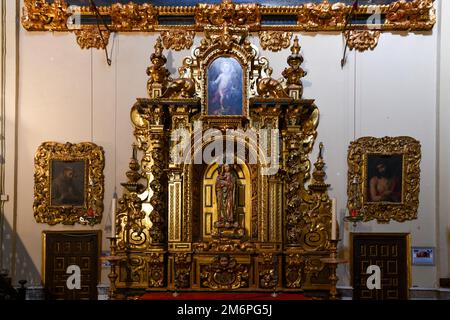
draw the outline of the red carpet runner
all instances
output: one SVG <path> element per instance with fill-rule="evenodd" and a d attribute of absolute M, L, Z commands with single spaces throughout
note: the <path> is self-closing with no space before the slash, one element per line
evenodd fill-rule
<path fill-rule="evenodd" d="M 208 292 L 182 292 L 175 295 L 171 292 L 153 292 L 151 293 L 147 293 L 138 298 L 141 300 L 245 300 L 249 301 L 254 300 L 309 300 L 310 298 L 303 295 L 304 294 L 286 293 L 278 293 L 275 297 L 270 293 L 236 293 Z"/>

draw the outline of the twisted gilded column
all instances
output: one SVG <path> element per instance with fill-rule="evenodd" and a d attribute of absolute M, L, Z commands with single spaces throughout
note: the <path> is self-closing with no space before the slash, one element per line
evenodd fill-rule
<path fill-rule="evenodd" d="M 165 221 L 164 217 L 165 199 L 166 194 L 165 191 L 165 155 L 164 153 L 166 149 L 165 142 L 165 134 L 163 125 L 156 124 L 149 126 L 149 139 L 151 162 L 150 168 L 151 180 L 149 185 L 152 192 L 152 195 L 150 199 L 150 203 L 152 207 L 149 217 L 152 224 L 150 230 L 150 235 L 152 244 L 163 244 L 165 239 L 164 228 Z"/>

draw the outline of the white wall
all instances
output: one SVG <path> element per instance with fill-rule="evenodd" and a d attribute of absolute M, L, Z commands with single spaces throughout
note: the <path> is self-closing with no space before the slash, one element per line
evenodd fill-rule
<path fill-rule="evenodd" d="M 445 153 L 441 153 L 441 170 L 446 170 L 446 181 L 441 177 L 441 186 L 448 186 L 449 171 L 443 167 L 448 159 L 448 139 L 438 140 L 437 129 L 437 64 L 438 26 L 431 33 L 402 35 L 387 33 L 382 34 L 375 51 L 362 53 L 349 52 L 347 63 L 342 70 L 340 65 L 344 44 L 341 34 L 299 34 L 304 61 L 303 67 L 309 73 L 304 79 L 304 98 L 315 98 L 321 114 L 317 141 L 324 141 L 327 181 L 331 186 L 330 195 L 337 198 L 340 219 L 343 255 L 348 258 L 348 235 L 350 231 L 411 232 L 413 246 L 437 246 L 445 244 L 440 252 L 448 249 L 448 197 L 441 196 L 438 214 L 436 180 L 437 172 L 437 145 L 445 149 Z M 17 185 L 17 203 L 8 202 L 6 216 L 9 224 L 14 225 L 14 209 L 17 213 L 17 238 L 15 264 L 15 280 L 25 278 L 33 284 L 40 284 L 41 260 L 41 231 L 48 230 L 92 229 L 84 226 L 50 226 L 36 223 L 33 216 L 33 162 L 35 150 L 44 141 L 75 142 L 92 141 L 104 147 L 106 156 L 105 179 L 105 209 L 103 223 L 93 229 L 105 229 L 114 186 L 121 195 L 120 182 L 124 182 L 131 151 L 130 146 L 133 140 L 129 111 L 137 97 L 146 97 L 146 71 L 153 48 L 155 35 L 141 34 L 121 34 L 116 37 L 112 54 L 113 66 L 107 66 L 103 50 L 80 50 L 73 34 L 27 32 L 20 26 L 19 33 L 18 113 L 15 120 L 14 101 L 10 101 L 8 144 L 12 154 L 17 141 L 17 161 L 7 158 L 10 168 L 17 164 L 17 175 L 10 171 L 8 180 L 9 194 L 14 196 L 14 180 Z M 361 224 L 355 229 L 350 225 L 342 226 L 346 203 L 347 167 L 346 160 L 349 141 L 366 135 L 381 136 L 411 135 L 422 143 L 420 202 L 418 219 L 402 223 L 378 224 L 374 222 Z M 413 267 L 413 285 L 423 287 L 436 287 L 438 277 L 448 274 L 448 254 L 440 262 L 440 271 L 435 267 Z M 290 50 L 275 53 L 261 50 L 261 55 L 268 57 L 274 70 L 274 78 L 280 77 Z M 450 92 L 448 87 L 450 47 L 446 44 L 441 47 L 447 54 L 440 64 L 447 67 L 440 79 L 441 92 Z M 167 53 L 168 67 L 174 74 L 183 56 L 190 55 L 189 51 Z M 348 265 L 339 266 L 340 285 L 349 285 Z M 439 97 L 441 115 L 448 111 L 442 107 L 450 102 L 442 93 Z M 310 160 L 316 160 L 318 142 Z M 448 16 L 446 25 L 447 39 L 449 34 Z M 258 40 L 253 37 L 253 43 L 258 44 Z M 107 249 L 105 238 L 102 246 Z M 17 137 L 13 132 L 18 127 Z M 103 281 L 108 282 L 103 272 Z M 438 218 L 441 223 L 437 228 Z"/>
<path fill-rule="evenodd" d="M 438 218 L 437 223 L 439 236 L 438 241 L 439 248 L 438 255 L 438 270 L 440 278 L 450 278 L 450 199 L 449 195 L 450 185 L 450 127 L 449 123 L 450 115 L 450 22 L 450 1 L 441 1 L 440 20 L 440 42 L 439 61 L 440 71 L 437 76 L 439 82 L 438 91 L 438 138 L 438 146 L 439 150 L 437 179 L 438 183 Z"/>

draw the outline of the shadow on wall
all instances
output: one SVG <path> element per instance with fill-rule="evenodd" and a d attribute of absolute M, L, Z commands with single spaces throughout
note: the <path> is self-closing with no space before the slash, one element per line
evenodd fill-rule
<path fill-rule="evenodd" d="M 10 224 L 5 218 L 3 228 L 2 255 L 2 266 L 12 279 L 12 286 L 19 287 L 18 281 L 23 280 L 27 281 L 25 287 L 32 289 L 35 287 L 39 287 L 41 292 L 42 284 L 40 273 L 34 264 L 24 245 L 19 237 L 15 236 Z M 33 292 L 33 290 L 27 291 L 27 296 Z M 15 248 L 15 256 L 13 259 L 14 246 Z M 15 274 L 12 273 L 15 268 Z"/>

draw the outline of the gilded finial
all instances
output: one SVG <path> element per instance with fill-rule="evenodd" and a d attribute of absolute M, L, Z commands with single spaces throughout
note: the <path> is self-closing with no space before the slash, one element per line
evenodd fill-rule
<path fill-rule="evenodd" d="M 319 153 L 318 158 L 321 159 L 322 159 L 323 149 L 324 146 L 322 141 L 321 143 L 320 141 L 319 146 Z"/>
<path fill-rule="evenodd" d="M 292 44 L 291 50 L 292 54 L 299 54 L 301 48 L 299 44 L 299 41 L 298 36 L 295 36 L 293 46 Z"/>
<path fill-rule="evenodd" d="M 155 55 L 158 56 L 162 56 L 162 53 L 163 49 L 161 37 L 158 37 L 156 40 L 156 42 L 154 47 L 155 51 Z"/>
<path fill-rule="evenodd" d="M 291 53 L 287 60 L 289 67 L 285 68 L 282 74 L 286 81 L 287 86 L 286 87 L 289 96 L 295 99 L 301 99 L 303 94 L 303 85 L 301 79 L 302 77 L 306 76 L 307 72 L 302 69 L 301 65 L 303 62 L 303 58 L 300 52 L 301 46 L 300 48 L 298 36 L 296 36 L 293 44 L 291 48 Z"/>
<path fill-rule="evenodd" d="M 147 74 L 149 77 L 147 84 L 147 90 L 150 97 L 155 98 L 160 97 L 165 90 L 170 76 L 170 73 L 166 67 L 164 66 L 167 61 L 166 57 L 163 54 L 163 47 L 161 37 L 157 37 L 156 41 L 154 46 L 155 52 L 151 54 L 150 60 L 152 64 L 147 69 Z"/>
<path fill-rule="evenodd" d="M 129 169 L 126 173 L 127 179 L 128 177 L 128 182 L 120 184 L 125 187 L 129 192 L 138 192 L 142 190 L 143 186 L 142 184 L 138 182 L 141 177 L 141 175 L 139 171 L 140 167 L 139 163 L 137 159 L 137 147 L 138 147 L 136 143 L 132 143 L 132 157 L 130 160 L 129 165 L 130 171 Z"/>
<path fill-rule="evenodd" d="M 323 170 L 325 166 L 325 162 L 323 160 L 323 150 L 324 146 L 322 142 L 320 142 L 319 147 L 319 153 L 316 161 L 314 164 L 315 169 L 314 170 L 312 174 L 313 178 L 311 184 L 309 185 L 309 189 L 317 192 L 321 192 L 321 193 L 325 192 L 330 185 L 325 183 L 325 176 L 326 174 L 324 170 Z"/>
<path fill-rule="evenodd" d="M 137 160 L 137 147 L 136 143 L 133 143 L 132 146 L 132 158 L 133 160 Z"/>

